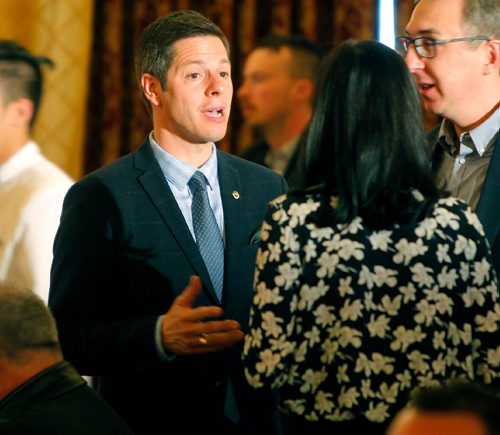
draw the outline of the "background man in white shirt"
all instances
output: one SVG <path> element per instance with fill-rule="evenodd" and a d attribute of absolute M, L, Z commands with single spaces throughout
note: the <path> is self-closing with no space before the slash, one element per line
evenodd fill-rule
<path fill-rule="evenodd" d="M 64 195 L 73 182 L 67 175 L 42 155 L 38 146 L 31 138 L 30 131 L 35 119 L 42 93 L 43 79 L 41 72 L 41 64 L 51 64 L 49 59 L 35 56 L 13 41 L 0 40 L 0 281 L 7 281 L 17 286 L 34 290 L 46 303 L 48 298 L 50 269 L 52 260 L 52 244 L 58 226 Z"/>

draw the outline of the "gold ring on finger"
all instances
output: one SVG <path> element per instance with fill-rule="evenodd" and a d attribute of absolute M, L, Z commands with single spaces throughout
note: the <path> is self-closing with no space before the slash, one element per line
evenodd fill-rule
<path fill-rule="evenodd" d="M 198 340 L 199 344 L 203 345 L 207 345 L 208 344 L 207 335 L 205 334 L 201 334 L 203 335 L 198 338 Z"/>

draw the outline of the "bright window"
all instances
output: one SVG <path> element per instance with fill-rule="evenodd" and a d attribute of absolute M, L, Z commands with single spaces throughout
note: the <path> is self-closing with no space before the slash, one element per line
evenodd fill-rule
<path fill-rule="evenodd" d="M 378 13 L 378 41 L 390 47 L 391 48 L 395 48 L 395 23 L 394 0 L 379 0 L 378 5 L 379 8 Z"/>

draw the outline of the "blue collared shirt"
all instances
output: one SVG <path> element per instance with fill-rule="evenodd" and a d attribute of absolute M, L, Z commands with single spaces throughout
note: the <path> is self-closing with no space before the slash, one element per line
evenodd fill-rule
<path fill-rule="evenodd" d="M 213 211 L 223 239 L 225 239 L 224 222 L 223 210 L 218 175 L 216 146 L 212 144 L 212 153 L 209 159 L 199 168 L 195 168 L 190 164 L 175 157 L 163 149 L 154 139 L 151 133 L 149 138 L 154 156 L 158 162 L 193 237 L 195 240 L 191 210 L 192 196 L 189 188 L 187 184 L 190 179 L 196 170 L 201 171 L 206 177 L 208 182 L 207 189 L 210 205 Z"/>

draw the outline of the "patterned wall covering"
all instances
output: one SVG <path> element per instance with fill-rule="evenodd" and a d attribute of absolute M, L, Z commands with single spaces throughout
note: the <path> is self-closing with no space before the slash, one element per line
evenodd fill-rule
<path fill-rule="evenodd" d="M 33 52 L 50 57 L 56 65 L 53 69 L 45 68 L 45 90 L 39 114 L 33 134 L 46 156 L 65 170 L 74 178 L 78 178 L 82 172 L 84 131 L 87 107 L 88 76 L 92 22 L 93 0 L 0 0 L 0 38 L 15 40 Z"/>
<path fill-rule="evenodd" d="M 369 39 L 373 38 L 376 13 L 376 0 L 151 0 L 108 0 L 96 1 L 94 15 L 94 37 L 91 76 L 91 90 L 88 109 L 85 166 L 87 172 L 111 161 L 137 147 L 151 128 L 151 122 L 141 100 L 133 70 L 133 49 L 134 41 L 146 25 L 160 15 L 174 10 L 193 9 L 203 13 L 219 25 L 227 36 L 231 45 L 233 66 L 233 78 L 235 89 L 239 86 L 243 61 L 258 38 L 270 32 L 282 34 L 301 33 L 319 42 L 328 50 L 346 38 Z M 243 124 L 237 105 L 233 103 L 230 126 L 225 139 L 221 142 L 220 147 L 234 153 L 240 152 L 252 139 L 251 132 Z"/>

